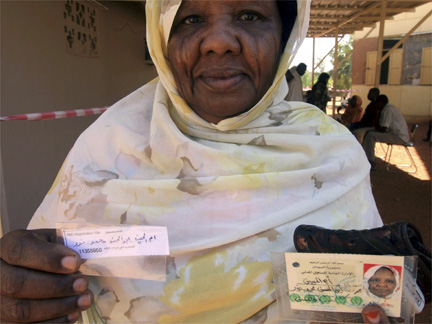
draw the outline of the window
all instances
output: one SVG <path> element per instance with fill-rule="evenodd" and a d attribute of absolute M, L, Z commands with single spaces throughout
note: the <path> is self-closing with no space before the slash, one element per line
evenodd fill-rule
<path fill-rule="evenodd" d="M 420 84 L 423 85 L 428 85 L 432 84 L 432 47 L 426 47 L 422 49 L 422 51 L 421 72 L 420 73 Z"/>
<path fill-rule="evenodd" d="M 403 58 L 403 50 L 401 49 L 396 49 L 391 53 L 389 62 L 388 73 L 388 84 L 393 85 L 400 85 L 401 83 L 402 70 Z"/>
<path fill-rule="evenodd" d="M 375 80 L 376 66 L 377 57 L 377 53 L 378 52 L 375 51 L 371 52 L 367 52 L 366 65 L 366 69 L 365 84 L 368 85 L 374 85 Z"/>
<path fill-rule="evenodd" d="M 388 57 L 382 62 L 381 67 L 380 81 L 379 84 L 383 84 L 400 85 L 401 83 L 403 60 L 403 54 L 402 43 L 397 49 L 393 50 L 389 57 Z M 375 81 L 376 66 L 377 58 L 377 51 L 373 51 L 371 52 L 367 52 L 366 65 L 365 85 L 374 85 Z M 391 49 L 399 40 L 397 39 L 390 39 L 385 41 L 384 39 L 382 56 L 388 53 Z"/>

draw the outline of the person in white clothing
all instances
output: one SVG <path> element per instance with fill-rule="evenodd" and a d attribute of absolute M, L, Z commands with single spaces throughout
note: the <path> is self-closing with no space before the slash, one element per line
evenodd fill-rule
<path fill-rule="evenodd" d="M 303 96 L 303 86 L 301 78 L 305 73 L 307 68 L 306 64 L 301 63 L 297 66 L 293 66 L 286 74 L 286 78 L 288 82 L 289 92 L 285 99 L 285 100 L 290 101 L 304 101 Z"/>
<path fill-rule="evenodd" d="M 349 130 L 311 104 L 285 101 L 288 90 L 285 74 L 308 31 L 310 0 L 284 1 L 226 0 L 212 1 L 146 0 L 147 45 L 159 77 L 135 91 L 109 108 L 77 140 L 67 157 L 51 189 L 34 215 L 27 229 L 9 232 L 1 238 L 0 273 L 0 318 L 2 323 L 89 323 L 93 324 L 146 323 L 280 323 L 271 259 L 271 252 L 295 252 L 293 232 L 299 225 L 310 224 L 331 229 L 363 229 L 379 227 L 383 224 L 374 200 L 370 182 L 369 164 L 363 151 Z M 161 271 L 164 281 L 115 276 L 88 276 L 79 271 L 80 266 L 88 265 L 77 252 L 57 242 L 56 230 L 75 223 L 89 228 L 111 226 L 129 228 L 136 225 L 165 227 L 169 236 L 169 254 Z M 142 274 L 144 266 L 158 267 L 158 262 L 142 262 L 132 265 L 136 257 L 122 256 L 116 265 Z"/>
<path fill-rule="evenodd" d="M 379 125 L 375 131 L 369 131 L 366 135 L 362 145 L 365 151 L 367 157 L 372 167 L 372 171 L 375 167 L 375 154 L 374 150 L 376 142 L 392 144 L 398 144 L 403 145 L 409 142 L 410 138 L 407 124 L 403 116 L 397 107 L 388 103 L 388 99 L 386 95 L 379 95 L 376 101 L 379 108 L 383 107 L 382 110 Z"/>

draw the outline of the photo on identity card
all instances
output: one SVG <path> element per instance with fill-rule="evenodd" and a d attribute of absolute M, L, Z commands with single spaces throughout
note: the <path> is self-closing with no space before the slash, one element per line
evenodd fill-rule
<path fill-rule="evenodd" d="M 361 311 L 366 305 L 373 304 L 380 305 L 388 316 L 396 318 L 406 318 L 408 324 L 413 315 L 416 273 L 416 257 L 339 254 L 311 253 L 286 253 L 277 260 L 275 252 L 272 258 L 279 310 L 283 318 L 328 321 L 340 321 L 356 323 L 361 319 Z"/>
<path fill-rule="evenodd" d="M 364 263 L 363 278 L 364 287 L 363 292 L 363 296 L 368 299 L 370 298 L 375 299 L 382 299 L 388 302 L 394 301 L 400 301 L 401 297 L 402 266 L 400 266 L 377 264 Z"/>

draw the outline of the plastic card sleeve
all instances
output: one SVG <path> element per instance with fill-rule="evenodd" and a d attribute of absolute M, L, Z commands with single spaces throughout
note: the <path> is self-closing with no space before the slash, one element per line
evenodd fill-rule
<path fill-rule="evenodd" d="M 82 261 L 80 271 L 86 275 L 110 277 L 118 277 L 162 281 L 166 281 L 166 258 L 169 254 L 168 236 L 166 227 L 130 225 L 101 225 L 82 223 L 56 223 L 57 242 L 70 248 L 80 254 Z"/>
<path fill-rule="evenodd" d="M 313 253 L 284 253 L 272 252 L 272 262 L 277 301 L 280 319 L 337 323 L 363 323 L 361 312 L 365 305 L 378 304 L 384 309 L 389 318 L 398 323 L 413 323 L 416 309 L 416 290 L 417 256 L 389 256 Z"/>

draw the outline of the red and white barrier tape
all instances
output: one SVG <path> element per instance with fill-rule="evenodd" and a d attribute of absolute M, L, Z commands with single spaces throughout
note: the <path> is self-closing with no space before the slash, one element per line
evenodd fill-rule
<path fill-rule="evenodd" d="M 72 110 L 60 111 L 49 112 L 37 113 L 21 114 L 8 116 L 4 117 L 0 117 L 0 121 L 10 121 L 21 120 L 38 121 L 43 120 L 76 117 L 94 115 L 101 114 L 109 108 L 107 107 L 102 108 L 93 108 Z M 353 90 L 337 89 L 337 92 L 349 92 L 364 91 L 362 90 Z M 305 91 L 311 90 L 310 86 L 302 89 Z M 333 91 L 333 89 L 329 89 L 329 91 Z"/>
<path fill-rule="evenodd" d="M 353 89 L 349 90 L 343 89 L 336 89 L 336 92 L 343 92 L 347 93 L 354 92 L 363 91 L 367 91 L 364 89 Z M 313 89 L 310 87 L 305 87 L 304 86 L 303 91 L 307 91 Z M 333 92 L 333 91 L 334 90 L 330 88 L 330 89 L 327 90 Z"/>
<path fill-rule="evenodd" d="M 37 121 L 51 119 L 57 119 L 64 118 L 85 116 L 101 114 L 109 108 L 107 106 L 102 108 L 93 108 L 72 110 L 37 113 L 22 114 L 3 117 L 0 117 L 0 121 L 7 121 L 22 120 Z"/>
<path fill-rule="evenodd" d="M 367 91 L 364 89 L 354 89 L 350 90 L 342 89 L 336 89 L 336 92 L 343 92 L 347 93 L 354 92 L 363 91 Z M 333 92 L 333 89 L 330 89 L 328 90 Z"/>

